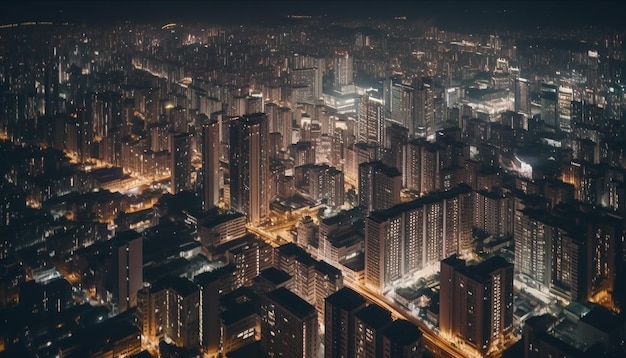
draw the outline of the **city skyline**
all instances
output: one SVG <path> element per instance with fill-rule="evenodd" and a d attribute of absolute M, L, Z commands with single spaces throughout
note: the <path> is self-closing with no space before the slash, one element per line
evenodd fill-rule
<path fill-rule="evenodd" d="M 0 323 L 0 357 L 246 358 L 289 357 L 477 358 L 622 357 L 626 355 L 626 226 L 626 32 L 615 2 L 320 2 L 39 2 L 10 3 L 0 16 Z"/>

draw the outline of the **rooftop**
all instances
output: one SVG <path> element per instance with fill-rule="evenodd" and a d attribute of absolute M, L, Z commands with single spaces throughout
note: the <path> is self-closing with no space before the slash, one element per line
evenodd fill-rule
<path fill-rule="evenodd" d="M 245 302 L 240 304 L 235 307 L 228 309 L 220 314 L 220 317 L 224 325 L 228 325 L 232 324 L 256 314 L 257 314 L 257 310 L 255 305 L 250 302 Z"/>
<path fill-rule="evenodd" d="M 291 275 L 284 271 L 278 269 L 274 267 L 270 267 L 260 272 L 260 274 L 258 275 L 274 284 L 280 284 L 291 279 Z"/>
<path fill-rule="evenodd" d="M 296 244 L 294 243 L 287 243 L 278 247 L 277 250 L 280 254 L 289 257 L 295 257 L 297 261 L 307 266 L 311 266 L 316 264 L 316 260 L 312 258 L 310 254 Z"/>
<path fill-rule="evenodd" d="M 176 276 L 169 276 L 161 279 L 158 285 L 165 288 L 171 288 L 181 296 L 184 297 L 190 296 L 199 290 L 198 285 L 189 280 L 188 279 Z"/>
<path fill-rule="evenodd" d="M 608 332 L 613 331 L 619 327 L 624 327 L 625 323 L 624 317 L 614 313 L 607 309 L 601 306 L 594 306 L 589 312 L 580 319 L 580 321 L 603 332 Z"/>
<path fill-rule="evenodd" d="M 405 212 L 417 209 L 425 205 L 446 199 L 450 199 L 462 194 L 471 193 L 472 189 L 468 186 L 464 184 L 459 185 L 459 186 L 444 192 L 436 192 L 409 202 L 398 204 L 388 209 L 371 212 L 369 218 L 379 222 L 382 222 L 395 217 Z"/>
<path fill-rule="evenodd" d="M 388 326 L 383 330 L 383 335 L 404 346 L 407 346 L 413 344 L 418 341 L 421 337 L 422 333 L 416 325 L 404 319 L 399 319 L 394 321 Z"/>
<path fill-rule="evenodd" d="M 387 310 L 376 304 L 373 303 L 358 311 L 355 315 L 361 321 L 374 329 L 380 329 L 382 328 L 392 321 L 391 312 Z"/>
<path fill-rule="evenodd" d="M 347 287 L 344 287 L 330 295 L 326 298 L 326 302 L 336 307 L 340 307 L 345 310 L 351 311 L 366 304 L 366 302 L 362 295 L 355 291 Z"/>
<path fill-rule="evenodd" d="M 281 306 L 297 317 L 302 319 L 312 313 L 316 313 L 315 307 L 310 304 L 300 297 L 286 288 L 279 288 L 266 294 L 271 301 Z"/>
<path fill-rule="evenodd" d="M 330 277 L 338 278 L 342 277 L 342 273 L 339 269 L 332 265 L 324 261 L 320 261 L 315 264 L 315 268 L 318 272 Z"/>
<path fill-rule="evenodd" d="M 235 265 L 227 265 L 216 269 L 212 271 L 202 273 L 196 276 L 195 277 L 195 282 L 201 286 L 205 286 L 209 284 L 232 276 L 236 269 Z"/>

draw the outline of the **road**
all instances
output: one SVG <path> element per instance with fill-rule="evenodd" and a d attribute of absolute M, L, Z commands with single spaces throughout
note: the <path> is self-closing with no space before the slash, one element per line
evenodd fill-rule
<path fill-rule="evenodd" d="M 448 358 L 465 358 L 476 357 L 475 352 L 470 352 L 459 347 L 453 346 L 451 342 L 441 337 L 429 327 L 421 320 L 411 314 L 394 302 L 390 302 L 385 298 L 367 288 L 361 284 L 351 284 L 345 281 L 344 284 L 362 295 L 369 301 L 377 304 L 390 311 L 395 319 L 402 318 L 415 324 L 419 327 L 423 334 L 423 341 L 425 349 L 435 357 Z M 269 233 L 268 231 L 248 225 L 247 229 L 275 247 L 282 245 L 285 241 L 279 242 L 275 234 Z"/>
<path fill-rule="evenodd" d="M 361 284 L 357 285 L 346 283 L 347 286 L 359 293 L 371 302 L 373 302 L 390 311 L 395 319 L 402 318 L 415 324 L 419 327 L 423 334 L 423 343 L 427 351 L 436 357 L 447 358 L 464 358 L 471 357 L 471 352 L 465 351 L 457 347 L 453 346 L 446 340 L 442 338 L 433 331 L 421 320 L 412 315 L 397 304 L 389 301 Z"/>

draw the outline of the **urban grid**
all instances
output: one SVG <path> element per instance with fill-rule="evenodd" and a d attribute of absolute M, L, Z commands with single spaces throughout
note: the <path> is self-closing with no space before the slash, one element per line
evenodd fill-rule
<path fill-rule="evenodd" d="M 626 357 L 626 22 L 618 27 L 611 22 L 620 7 L 612 2 L 501 3 L 497 2 L 255 2 L 27 2 L 7 5 L 0 22 L 0 358 L 71 357 L 195 358 L 280 357 L 293 358 L 498 357 L 539 358 Z"/>

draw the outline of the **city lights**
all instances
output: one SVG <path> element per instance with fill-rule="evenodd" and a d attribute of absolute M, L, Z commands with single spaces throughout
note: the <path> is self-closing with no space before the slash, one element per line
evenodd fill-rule
<path fill-rule="evenodd" d="M 626 357 L 626 144 L 626 53 L 624 17 L 615 7 L 586 4 L 442 2 L 263 2 L 90 4 L 58 2 L 5 4 L 0 19 L 0 357 L 338 357 Z"/>

